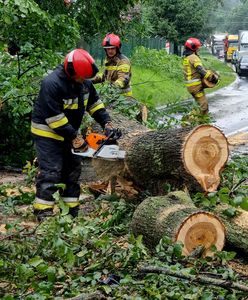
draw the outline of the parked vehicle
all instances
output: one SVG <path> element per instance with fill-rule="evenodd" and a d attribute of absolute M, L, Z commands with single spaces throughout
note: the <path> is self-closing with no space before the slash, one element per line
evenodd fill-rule
<path fill-rule="evenodd" d="M 236 67 L 236 73 L 240 76 L 244 76 L 248 77 L 248 55 L 243 55 L 243 57 L 242 55 L 238 61 L 237 60 Z"/>
<path fill-rule="evenodd" d="M 241 51 L 246 51 L 244 50 L 248 51 L 248 30 L 239 30 L 239 34 L 237 35 L 239 35 L 238 50 Z"/>
<path fill-rule="evenodd" d="M 212 54 L 218 57 L 219 58 L 224 56 L 224 42 L 225 34 L 216 34 L 211 36 L 211 50 Z"/>
<path fill-rule="evenodd" d="M 232 56 L 234 52 L 234 51 L 238 50 L 238 41 L 239 35 L 227 34 L 224 40 L 224 46 L 225 60 L 226 62 L 230 62 L 232 60 Z"/>

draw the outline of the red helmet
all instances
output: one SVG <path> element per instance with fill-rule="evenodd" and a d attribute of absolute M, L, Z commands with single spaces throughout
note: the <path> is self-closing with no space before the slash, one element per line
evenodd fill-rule
<path fill-rule="evenodd" d="M 197 51 L 201 46 L 202 45 L 199 39 L 195 38 L 189 38 L 185 43 L 185 47 L 191 49 L 193 51 Z"/>
<path fill-rule="evenodd" d="M 111 34 L 107 34 L 103 40 L 102 44 L 103 48 L 107 49 L 108 48 L 112 48 L 116 47 L 119 51 L 121 47 L 121 41 L 118 35 L 113 34 L 115 33 L 109 33 Z"/>
<path fill-rule="evenodd" d="M 94 77 L 99 70 L 98 69 L 94 62 L 94 60 L 90 54 L 85 50 L 81 49 L 75 49 L 67 54 L 64 61 L 64 67 L 66 74 L 74 79 L 81 78 L 81 79 L 85 79 Z"/>

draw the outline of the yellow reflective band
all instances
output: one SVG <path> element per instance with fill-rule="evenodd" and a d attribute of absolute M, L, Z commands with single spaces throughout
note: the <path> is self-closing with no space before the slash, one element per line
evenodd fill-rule
<path fill-rule="evenodd" d="M 71 110 L 75 109 L 78 109 L 78 104 L 77 103 L 75 104 L 64 104 L 63 108 L 66 109 L 73 109 Z"/>
<path fill-rule="evenodd" d="M 106 66 L 105 69 L 111 71 L 117 70 L 117 66 Z"/>
<path fill-rule="evenodd" d="M 36 135 L 44 137 L 52 138 L 57 140 L 64 141 L 64 138 L 61 136 L 55 133 L 47 131 L 40 129 L 36 129 L 38 128 L 31 127 L 31 132 Z"/>
<path fill-rule="evenodd" d="M 122 64 L 122 65 L 117 66 L 117 71 L 128 72 L 130 71 L 130 65 L 126 64 Z"/>
<path fill-rule="evenodd" d="M 88 101 L 88 99 L 85 99 L 84 102 L 84 107 L 87 107 Z"/>
<path fill-rule="evenodd" d="M 57 121 L 49 123 L 48 126 L 53 129 L 56 128 L 60 127 L 68 123 L 68 121 L 67 117 L 63 117 L 63 118 Z"/>
<path fill-rule="evenodd" d="M 78 202 L 64 202 L 64 204 L 71 208 L 78 206 L 79 206 L 80 203 Z"/>
<path fill-rule="evenodd" d="M 42 204 L 38 203 L 34 203 L 33 206 L 34 209 L 41 210 L 50 209 L 54 207 L 54 205 Z"/>
<path fill-rule="evenodd" d="M 123 80 L 119 79 L 115 81 L 115 84 L 122 88 L 126 85 L 125 84 Z"/>
<path fill-rule="evenodd" d="M 203 96 L 205 94 L 202 92 L 195 94 L 195 97 L 199 98 Z"/>
<path fill-rule="evenodd" d="M 185 83 L 186 88 L 187 87 L 199 85 L 201 84 L 201 81 L 198 81 L 190 83 Z"/>
<path fill-rule="evenodd" d="M 132 96 L 132 91 L 130 91 L 128 92 L 122 93 L 123 96 Z"/>
<path fill-rule="evenodd" d="M 96 111 L 102 108 L 106 108 L 105 107 L 103 103 L 99 103 L 101 104 L 95 106 L 94 108 L 90 109 L 89 114 L 90 112 L 90 116 L 91 115 Z"/>
<path fill-rule="evenodd" d="M 212 72 L 208 70 L 205 75 L 204 78 L 208 78 L 212 73 Z"/>

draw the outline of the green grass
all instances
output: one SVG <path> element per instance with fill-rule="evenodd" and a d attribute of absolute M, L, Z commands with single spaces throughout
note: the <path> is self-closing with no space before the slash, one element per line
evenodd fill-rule
<path fill-rule="evenodd" d="M 142 66 L 142 61 L 137 61 L 137 55 L 132 61 L 132 86 L 134 98 L 144 103 L 156 106 L 173 103 L 187 99 L 191 97 L 183 83 L 182 64 L 182 58 L 177 58 L 173 55 L 170 55 L 171 59 L 169 60 L 170 64 L 169 72 L 163 69 L 163 61 L 158 69 L 158 62 L 154 62 L 154 68 L 149 61 L 146 65 L 146 60 L 151 60 L 146 53 L 143 58 L 143 64 L 147 66 Z M 233 82 L 236 79 L 235 74 L 231 67 L 222 62 L 203 49 L 200 53 L 203 63 L 206 68 L 214 70 L 220 73 L 221 80 L 219 85 L 212 89 L 206 89 L 206 92 L 209 93 L 226 86 Z M 162 50 L 160 50 L 160 58 L 164 56 L 169 56 Z M 150 51 L 153 56 L 155 50 L 147 50 L 148 54 Z M 139 55 L 143 55 L 143 53 L 139 53 Z"/>

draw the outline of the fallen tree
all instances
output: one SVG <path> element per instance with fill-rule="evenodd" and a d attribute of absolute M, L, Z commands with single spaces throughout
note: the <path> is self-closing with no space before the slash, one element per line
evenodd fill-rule
<path fill-rule="evenodd" d="M 120 182 L 132 182 L 136 190 L 141 191 L 146 191 L 153 195 L 160 195 L 165 193 L 164 185 L 169 184 L 176 189 L 180 189 L 186 186 L 191 191 L 204 191 L 209 192 L 214 191 L 218 188 L 220 181 L 220 173 L 227 161 L 229 153 L 227 140 L 224 134 L 217 127 L 210 125 L 201 125 L 194 128 L 174 128 L 166 130 L 156 131 L 149 131 L 143 126 L 137 130 L 133 129 L 130 122 L 122 124 L 114 121 L 115 126 L 123 130 L 123 137 L 119 142 L 120 148 L 126 150 L 126 155 L 124 160 L 110 161 L 98 159 L 94 159 L 93 163 L 94 169 L 99 178 L 106 181 L 112 177 L 117 175 Z"/>
<path fill-rule="evenodd" d="M 174 242 L 183 242 L 183 255 L 189 255 L 199 246 L 204 246 L 204 255 L 209 256 L 213 254 L 211 247 L 215 244 L 216 249 L 220 251 L 223 249 L 225 241 L 225 230 L 224 226 L 218 217 L 208 212 L 203 211 L 196 208 L 187 194 L 181 191 L 175 191 L 177 192 L 172 192 L 165 196 L 149 197 L 139 204 L 134 213 L 131 224 L 131 229 L 136 236 L 143 235 L 144 243 L 150 248 L 154 248 L 164 236 L 168 237 Z"/>
<path fill-rule="evenodd" d="M 191 198 L 184 191 L 177 191 L 169 193 L 165 196 L 149 197 L 137 206 L 132 219 L 131 228 L 135 235 L 143 235 L 144 242 L 151 248 L 156 246 L 163 236 L 168 236 L 175 242 L 180 241 L 184 244 L 183 255 L 190 255 L 197 247 L 202 246 L 204 247 L 203 255 L 211 255 L 211 245 L 215 245 L 217 250 L 222 250 L 225 243 L 230 247 L 243 253 L 248 254 L 248 212 L 240 208 L 237 211 L 236 215 L 232 217 L 227 217 L 226 210 L 230 209 L 230 205 L 217 205 L 211 213 L 203 211 L 195 206 Z"/>

